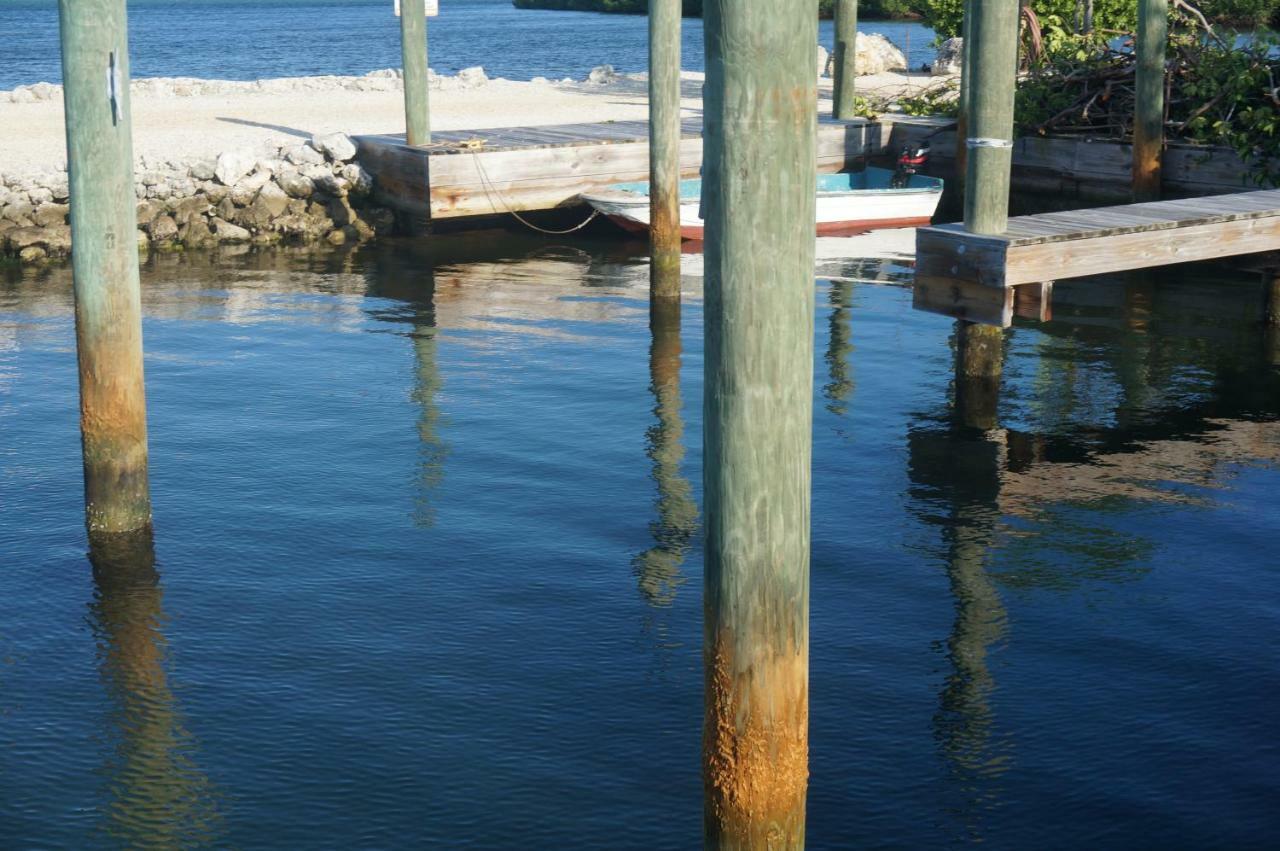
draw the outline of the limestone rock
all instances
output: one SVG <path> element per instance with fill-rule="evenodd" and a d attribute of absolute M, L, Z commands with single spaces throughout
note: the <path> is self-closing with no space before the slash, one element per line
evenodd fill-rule
<path fill-rule="evenodd" d="M 352 163 L 343 167 L 341 171 L 341 177 L 349 183 L 351 187 L 350 191 L 358 195 L 368 194 L 373 189 L 373 178 L 362 166 L 356 163 Z"/>
<path fill-rule="evenodd" d="M 285 149 L 284 158 L 287 162 L 300 166 L 321 164 L 325 163 L 324 154 L 309 145 L 298 145 Z"/>
<path fill-rule="evenodd" d="M 226 151 L 218 157 L 215 165 L 214 174 L 217 180 L 225 185 L 233 186 L 242 178 L 250 174 L 256 164 L 256 157 L 250 152 L 245 150 Z"/>
<path fill-rule="evenodd" d="M 596 85 L 607 85 L 616 82 L 618 78 L 618 74 L 612 65 L 606 64 L 593 68 L 586 78 L 586 82 Z"/>
<path fill-rule="evenodd" d="M 259 191 L 256 203 L 261 203 L 269 210 L 272 218 L 278 217 L 283 214 L 289 202 L 289 196 L 278 186 L 273 182 L 268 182 L 263 185 Z"/>
<path fill-rule="evenodd" d="M 326 237 L 327 242 L 332 245 L 343 245 L 346 241 L 346 235 L 342 229 L 334 229 Z"/>
<path fill-rule="evenodd" d="M 212 221 L 212 231 L 218 241 L 231 243 L 246 242 L 251 238 L 250 232 L 246 229 L 233 224 L 221 218 L 215 217 Z"/>
<path fill-rule="evenodd" d="M 961 70 L 963 47 L 963 37 L 953 37 L 943 42 L 939 48 L 931 69 L 932 75 L 948 75 L 959 74 Z"/>
<path fill-rule="evenodd" d="M 180 223 L 186 223 L 198 218 L 202 219 L 210 211 L 212 206 L 206 196 L 198 194 L 178 200 L 172 204 L 173 214 L 175 220 Z"/>
<path fill-rule="evenodd" d="M 215 240 L 210 228 L 203 218 L 192 218 L 179 230 L 179 239 L 187 248 L 199 248 L 212 244 Z"/>
<path fill-rule="evenodd" d="M 188 174 L 196 180 L 207 181 L 214 179 L 216 175 L 216 165 L 215 161 L 208 159 L 202 159 L 191 164 L 188 169 Z"/>
<path fill-rule="evenodd" d="M 211 180 L 200 183 L 199 190 L 208 197 L 211 204 L 216 205 L 221 203 L 225 197 L 230 193 L 230 188 Z"/>
<path fill-rule="evenodd" d="M 165 209 L 164 205 L 153 200 L 142 200 L 137 203 L 136 210 L 136 221 L 139 226 L 144 226 L 148 225 L 158 216 L 163 213 Z"/>
<path fill-rule="evenodd" d="M 278 178 L 279 185 L 288 196 L 297 199 L 309 198 L 314 188 L 311 179 L 301 174 L 295 173 L 288 173 Z"/>
<path fill-rule="evenodd" d="M 42 186 L 38 186 L 28 190 L 28 193 L 31 203 L 37 206 L 53 202 L 53 193 L 48 189 Z"/>
<path fill-rule="evenodd" d="M 824 45 L 819 44 L 817 50 L 817 74 L 820 76 L 826 75 L 829 63 L 829 52 Z"/>
<path fill-rule="evenodd" d="M 463 87 L 470 88 L 480 87 L 486 84 L 489 80 L 483 67 L 479 66 L 473 66 L 459 71 L 456 76 L 459 82 Z"/>
<path fill-rule="evenodd" d="M 167 215 L 163 215 L 158 217 L 148 225 L 147 230 L 154 242 L 165 242 L 175 240 L 178 235 L 178 225 L 172 217 Z"/>
<path fill-rule="evenodd" d="M 44 260 L 47 256 L 47 250 L 35 244 L 19 250 L 19 258 L 22 262 L 29 263 L 35 263 Z"/>
<path fill-rule="evenodd" d="M 49 227 L 65 224 L 69 208 L 66 204 L 46 203 L 38 207 L 32 215 L 32 220 L 37 227 Z"/>
<path fill-rule="evenodd" d="M 354 158 L 356 154 L 356 146 L 347 134 L 339 132 L 314 136 L 311 140 L 310 144 L 334 162 L 346 162 Z"/>
<path fill-rule="evenodd" d="M 236 206 L 246 206 L 252 202 L 262 187 L 271 180 L 270 172 L 257 172 L 237 182 L 231 189 L 229 196 Z"/>
<path fill-rule="evenodd" d="M 855 46 L 855 66 L 859 75 L 871 75 L 891 71 L 907 69 L 906 57 L 886 37 L 880 34 L 859 32 L 856 37 Z M 828 58 L 826 67 L 828 77 L 833 73 L 834 55 Z"/>
<path fill-rule="evenodd" d="M 13 221 L 28 220 L 34 211 L 34 207 L 31 202 L 24 200 L 19 200 L 7 204 L 0 212 L 0 217 Z"/>

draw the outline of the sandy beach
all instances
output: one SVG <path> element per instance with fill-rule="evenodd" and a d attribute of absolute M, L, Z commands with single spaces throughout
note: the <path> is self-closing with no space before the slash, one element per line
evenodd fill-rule
<path fill-rule="evenodd" d="M 338 130 L 350 134 L 403 132 L 403 96 L 396 78 L 372 75 L 364 77 L 305 77 L 244 83 L 171 80 L 135 80 L 132 97 L 134 153 L 140 164 L 193 161 L 242 147 L 265 151 Z M 487 80 L 477 85 L 459 85 L 456 78 L 440 78 L 431 95 L 432 122 L 436 129 L 463 129 L 642 119 L 647 118 L 646 84 L 642 76 L 619 76 L 611 82 Z M 15 103 L 0 95 L 0 175 L 28 174 L 66 169 L 62 100 L 59 90 L 49 99 Z M 921 74 L 888 73 L 859 77 L 859 91 L 885 96 L 920 88 L 938 79 Z M 702 74 L 686 72 L 683 105 L 692 115 L 701 108 Z M 819 109 L 830 109 L 830 79 L 821 80 Z M 201 89 L 222 89 L 205 95 Z"/>

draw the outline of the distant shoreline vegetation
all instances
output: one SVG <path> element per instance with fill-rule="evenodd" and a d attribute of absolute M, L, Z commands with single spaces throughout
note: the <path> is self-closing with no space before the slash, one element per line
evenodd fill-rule
<path fill-rule="evenodd" d="M 581 11 L 626 14 L 646 14 L 649 0 L 512 0 L 514 6 L 521 9 L 531 9 Z M 911 0 L 863 0 L 859 4 L 859 18 L 865 20 L 919 20 L 922 16 L 912 9 Z M 682 0 L 684 17 L 702 17 L 702 0 Z M 835 0 L 818 0 L 819 17 L 830 18 L 833 14 Z"/>

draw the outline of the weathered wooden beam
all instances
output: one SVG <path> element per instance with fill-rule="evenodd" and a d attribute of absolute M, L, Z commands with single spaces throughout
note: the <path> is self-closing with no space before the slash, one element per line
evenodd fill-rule
<path fill-rule="evenodd" d="M 1161 196 L 1161 163 L 1164 138 L 1163 126 L 1165 107 L 1165 62 L 1167 46 L 1168 0 L 1138 0 L 1138 30 L 1136 40 L 1137 65 L 1135 79 L 1135 115 L 1132 154 L 1132 186 L 1134 201 L 1151 201 Z"/>
<path fill-rule="evenodd" d="M 808 649 L 809 529 L 814 300 L 816 16 L 791 3 L 782 11 L 774 0 L 709 0 L 704 6 L 706 41 L 706 169 L 704 476 L 706 538 L 704 620 L 705 715 L 704 739 L 705 843 L 708 848 L 802 849 L 808 769 Z"/>
<path fill-rule="evenodd" d="M 856 107 L 856 39 L 858 24 L 858 0 L 836 0 L 834 15 L 833 76 L 833 116 L 838 119 L 849 119 L 855 117 Z"/>
<path fill-rule="evenodd" d="M 649 133 L 651 293 L 656 297 L 679 297 L 681 247 L 679 183 L 681 177 L 680 152 L 682 133 L 680 113 L 681 29 L 682 0 L 649 0 Z"/>
<path fill-rule="evenodd" d="M 431 141 L 429 110 L 429 79 L 425 0 L 401 0 L 401 11 L 400 24 L 401 30 L 403 75 L 406 122 L 406 138 L 409 145 L 428 145 Z"/>
<path fill-rule="evenodd" d="M 968 45 L 971 80 L 968 91 L 969 117 L 965 187 L 964 223 L 967 230 L 976 233 L 1001 233 L 1007 221 L 1012 156 L 1013 112 L 1017 64 L 1019 0 L 985 0 L 973 3 Z"/>
<path fill-rule="evenodd" d="M 1001 327 L 961 320 L 955 325 L 955 410 L 958 421 L 967 427 L 986 431 L 998 427 L 998 402 L 1004 355 L 1004 334 Z"/>
<path fill-rule="evenodd" d="M 971 47 L 971 26 L 973 14 L 973 0 L 964 0 L 962 15 L 962 41 L 961 74 L 954 151 L 954 167 L 955 177 L 953 182 L 957 184 L 963 200 L 965 176 L 967 167 L 969 112 L 971 108 L 969 88 L 972 80 L 971 61 L 973 54 Z"/>
<path fill-rule="evenodd" d="M 136 234 L 126 14 L 125 0 L 59 0 L 59 13 L 73 249 L 72 260 L 76 313 L 86 514 L 89 532 L 125 532 L 147 527 L 151 524 L 138 253 Z"/>
<path fill-rule="evenodd" d="M 1280 268 L 1274 268 L 1263 271 L 1263 278 L 1265 298 L 1264 307 L 1264 320 L 1267 324 L 1280 327 Z"/>

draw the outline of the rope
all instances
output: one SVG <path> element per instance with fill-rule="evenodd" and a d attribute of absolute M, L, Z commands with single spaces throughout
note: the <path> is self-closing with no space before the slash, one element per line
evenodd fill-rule
<path fill-rule="evenodd" d="M 479 154 L 485 143 L 484 139 L 475 137 L 464 141 L 439 143 L 425 146 L 431 148 L 449 148 L 471 152 L 487 196 L 495 212 L 499 212 L 494 202 L 495 197 L 505 212 L 530 229 L 546 235 L 565 235 L 576 232 L 586 227 L 601 214 L 596 209 L 581 223 L 563 230 L 547 229 L 534 224 L 523 217 L 507 204 L 490 179 Z"/>

